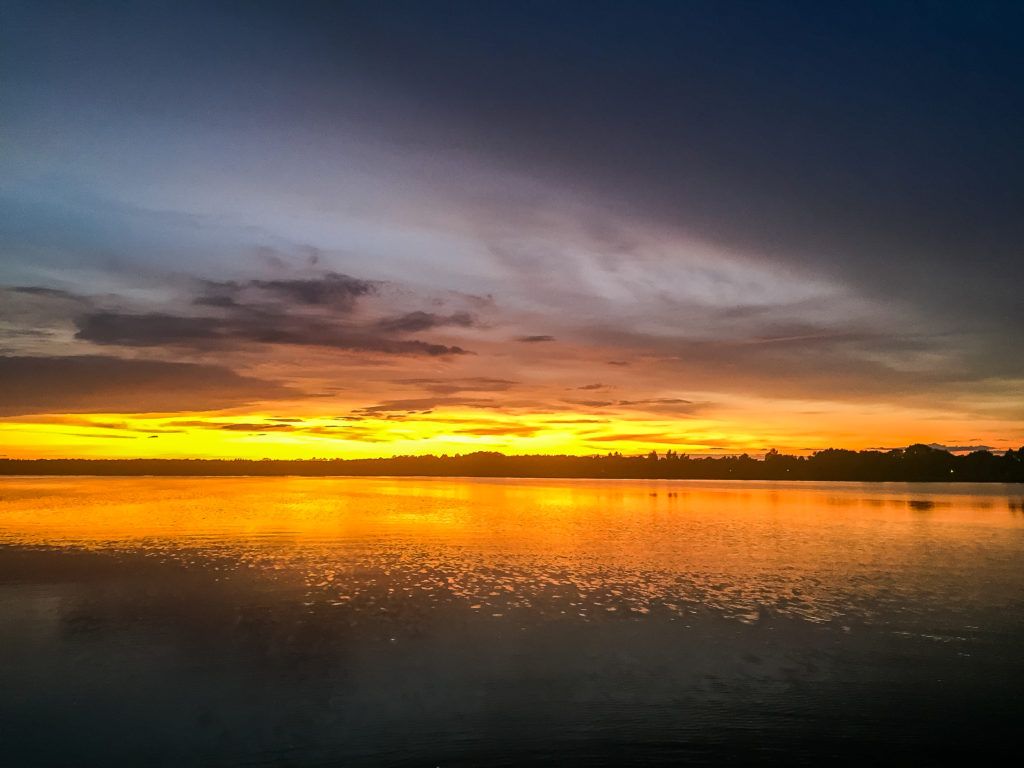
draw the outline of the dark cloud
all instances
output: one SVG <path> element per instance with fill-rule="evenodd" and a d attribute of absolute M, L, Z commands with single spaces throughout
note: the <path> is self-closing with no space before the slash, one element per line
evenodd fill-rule
<path fill-rule="evenodd" d="M 374 290 L 375 283 L 336 273 L 329 273 L 317 279 L 265 280 L 255 280 L 250 283 L 257 288 L 304 305 L 317 306 L 330 306 L 336 308 L 349 309 L 357 297 L 366 295 Z"/>
<path fill-rule="evenodd" d="M 213 281 L 200 281 L 202 287 L 201 294 L 194 301 L 198 306 L 233 307 L 245 304 L 264 305 L 268 303 L 323 308 L 342 313 L 351 312 L 358 298 L 373 293 L 380 283 L 359 279 L 343 274 L 330 272 L 316 277 L 296 279 L 258 280 L 217 282 Z"/>
<path fill-rule="evenodd" d="M 314 278 L 220 282 L 197 280 L 199 295 L 191 299 L 191 306 L 206 311 L 200 314 L 163 312 L 140 313 L 121 309 L 97 308 L 91 302 L 75 317 L 76 339 L 102 345 L 136 347 L 231 348 L 240 344 L 269 344 L 315 346 L 354 351 L 387 354 L 441 356 L 467 353 L 459 347 L 391 336 L 446 325 L 472 325 L 472 318 L 464 312 L 445 316 L 421 312 L 408 313 L 384 322 L 366 323 L 352 317 L 356 300 L 375 291 L 378 284 L 333 272 Z"/>
<path fill-rule="evenodd" d="M 106 356 L 33 357 L 0 356 L 0 416 L 54 413 L 124 413 L 202 411 L 234 407 L 267 400 L 296 397 L 302 394 L 277 383 L 243 375 L 222 366 L 186 363 L 126 359 Z"/>
<path fill-rule="evenodd" d="M 76 319 L 77 331 L 74 338 L 98 344 L 132 347 L 155 347 L 174 346 L 208 348 L 223 346 L 233 347 L 241 343 L 316 346 L 351 351 L 401 355 L 417 355 L 438 356 L 467 354 L 461 347 L 436 344 L 418 340 L 393 339 L 362 327 L 338 324 L 317 316 L 264 314 L 246 311 L 225 316 L 183 316 L 160 313 L 138 314 L 109 311 L 98 311 L 85 314 Z"/>
<path fill-rule="evenodd" d="M 448 315 L 442 315 L 420 311 L 415 311 L 398 316 L 383 319 L 377 322 L 377 327 L 386 332 L 395 333 L 401 333 L 418 332 L 444 326 L 471 327 L 475 322 L 473 316 L 466 312 L 458 312 Z"/>
<path fill-rule="evenodd" d="M 555 341 L 555 337 L 550 335 L 528 335 L 515 338 L 517 342 L 526 343 L 536 343 L 551 342 Z"/>
<path fill-rule="evenodd" d="M 96 311 L 82 315 L 76 319 L 77 332 L 75 338 L 100 344 L 139 347 L 169 345 L 187 343 L 194 344 L 226 339 L 230 333 L 222 319 L 206 317 L 188 317 L 162 313 L 134 314 L 111 311 Z"/>
<path fill-rule="evenodd" d="M 75 328 L 75 340 L 108 347 L 149 348 L 184 351 L 232 351 L 251 345 L 308 346 L 374 354 L 437 357 L 469 354 L 463 347 L 393 336 L 401 325 L 401 332 L 417 327 L 472 323 L 468 315 L 461 313 L 443 316 L 414 313 L 402 316 L 407 321 L 393 330 L 352 317 L 355 298 L 374 292 L 376 283 L 331 273 L 316 279 L 229 282 L 193 281 L 201 295 L 189 301 L 186 311 L 138 312 L 115 307 L 128 301 L 108 294 L 100 299 L 46 287 L 24 286 L 1 288 L 0 337 L 18 345 L 7 351 L 38 353 L 48 350 L 46 344 L 63 335 L 69 323 Z"/>
<path fill-rule="evenodd" d="M 42 297 L 52 299 L 63 300 L 75 302 L 88 302 L 86 298 L 64 290 L 37 286 L 13 286 L 4 289 L 10 292 Z"/>

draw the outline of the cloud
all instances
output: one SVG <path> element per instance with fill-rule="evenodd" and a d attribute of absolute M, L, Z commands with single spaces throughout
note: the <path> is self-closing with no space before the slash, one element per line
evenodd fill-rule
<path fill-rule="evenodd" d="M 482 427 L 455 430 L 457 434 L 462 434 L 478 436 L 514 436 L 527 437 L 535 435 L 539 430 L 539 428 L 522 425 L 510 425 L 506 426 Z"/>
<path fill-rule="evenodd" d="M 100 344 L 144 347 L 188 343 L 211 342 L 227 338 L 229 332 L 221 318 L 179 316 L 163 313 L 135 314 L 112 311 L 95 311 L 79 316 L 75 321 L 77 328 L 75 338 Z"/>
<path fill-rule="evenodd" d="M 610 408 L 641 411 L 658 414 L 670 414 L 676 417 L 683 416 L 692 416 L 708 408 L 711 404 L 707 402 L 697 402 L 681 398 L 646 398 L 648 399 L 625 400 L 570 400 L 564 401 L 572 405 L 601 409 Z"/>
<path fill-rule="evenodd" d="M 467 354 L 461 347 L 393 336 L 447 325 L 468 326 L 474 321 L 468 313 L 458 312 L 446 316 L 414 311 L 369 324 L 354 317 L 357 299 L 375 292 L 379 283 L 332 272 L 314 278 L 217 282 L 206 280 L 195 281 L 200 295 L 190 298 L 190 311 L 140 312 L 122 308 L 101 308 L 90 302 L 74 316 L 75 339 L 107 346 L 144 347 L 232 348 L 242 344 L 300 345 L 385 354 L 439 356 Z"/>
<path fill-rule="evenodd" d="M 369 416 L 385 414 L 401 414 L 426 413 L 438 407 L 491 408 L 499 407 L 493 400 L 481 398 L 466 398 L 437 397 L 433 398 L 415 398 L 392 400 L 381 402 L 374 405 L 355 409 L 353 413 L 359 416 Z"/>
<path fill-rule="evenodd" d="M 284 431 L 294 431 L 298 430 L 295 426 L 288 424 L 261 423 L 222 423 L 218 429 L 230 431 L 255 432 Z"/>
<path fill-rule="evenodd" d="M 82 297 L 61 289 L 37 286 L 12 286 L 4 289 L 10 292 L 42 297 L 52 299 L 81 302 L 86 300 Z"/>
<path fill-rule="evenodd" d="M 962 339 L 916 333 L 910 328 L 894 328 L 887 332 L 869 330 L 854 322 L 845 328 L 805 323 L 788 327 L 770 327 L 759 332 L 699 338 L 621 330 L 610 326 L 597 326 L 586 332 L 594 341 L 642 355 L 660 381 L 673 381 L 690 391 L 728 392 L 774 398 L 847 401 L 906 402 L 916 398 L 933 400 L 939 394 L 977 388 L 977 369 L 968 363 L 976 352 Z M 1019 358 L 1006 361 L 1003 374 L 1014 374 Z"/>
<path fill-rule="evenodd" d="M 448 395 L 466 391 L 493 392 L 501 392 L 506 391 L 515 386 L 517 382 L 505 379 L 482 377 L 470 377 L 457 379 L 415 378 L 399 380 L 395 383 L 414 385 L 434 394 Z"/>
<path fill-rule="evenodd" d="M 161 434 L 175 434 L 180 433 L 184 430 L 174 428 L 154 427 L 134 424 L 129 421 L 114 421 L 94 418 L 84 415 L 49 414 L 45 415 L 36 414 L 28 415 L 24 415 L 7 417 L 14 421 L 29 421 L 33 424 L 52 424 L 77 427 L 87 427 L 95 429 L 123 431 L 140 433 L 150 436 L 157 436 Z"/>
<path fill-rule="evenodd" d="M 473 316 L 466 312 L 457 312 L 450 315 L 441 315 L 420 311 L 415 311 L 394 317 L 385 318 L 377 322 L 376 326 L 384 331 L 392 333 L 400 333 L 417 332 L 445 326 L 471 327 L 475 322 Z"/>
<path fill-rule="evenodd" d="M 27 342 L 33 348 L 33 341 L 41 341 L 58 334 L 71 322 L 72 318 L 91 307 L 91 299 L 60 289 L 36 286 L 0 286 L 0 342 Z M 17 344 L 19 348 L 25 345 Z"/>
<path fill-rule="evenodd" d="M 337 312 L 346 313 L 352 311 L 358 298 L 373 293 L 380 283 L 363 280 L 343 274 L 329 272 L 316 278 L 234 281 L 221 282 L 201 280 L 202 294 L 193 301 L 197 304 L 205 306 L 228 307 L 240 305 L 281 302 L 291 305 L 324 308 Z"/>
<path fill-rule="evenodd" d="M 666 444 L 678 444 L 687 442 L 687 438 L 679 434 L 657 433 L 615 433 L 586 437 L 587 442 L 632 442 Z"/>
<path fill-rule="evenodd" d="M 114 345 L 130 347 L 153 347 L 176 346 L 207 348 L 236 345 L 240 343 L 315 346 L 351 351 L 401 355 L 417 355 L 438 356 L 468 354 L 462 347 L 438 344 L 417 340 L 393 339 L 362 327 L 326 322 L 323 318 L 298 315 L 280 315 L 249 312 L 213 317 L 182 316 L 163 313 L 136 314 L 113 311 L 97 311 L 85 314 L 76 319 L 77 331 L 75 339 L 103 345 Z"/>
<path fill-rule="evenodd" d="M 555 341 L 555 337 L 550 335 L 528 335 L 526 336 L 517 337 L 515 340 L 522 343 L 538 343 L 551 342 Z"/>
<path fill-rule="evenodd" d="M 276 423 L 282 419 L 270 419 L 266 422 L 228 422 L 216 420 L 201 420 L 191 419 L 169 422 L 170 426 L 257 434 L 278 433 L 290 433 L 364 442 L 386 442 L 390 438 L 376 427 L 363 427 L 351 424 L 342 425 L 306 424 L 299 419 L 289 419 L 287 423 Z"/>
<path fill-rule="evenodd" d="M 202 411 L 235 407 L 268 400 L 298 397 L 301 393 L 277 383 L 243 375 L 223 366 L 203 364 L 130 359 L 96 355 L 59 357 L 0 356 L 0 416 L 55 413 L 130 413 Z"/>
<path fill-rule="evenodd" d="M 188 284 L 198 295 L 187 296 L 185 308 L 145 312 L 125 307 L 138 302 L 111 294 L 95 297 L 43 286 L 0 287 L 0 338 L 6 342 L 8 354 L 44 355 L 57 350 L 53 342 L 61 342 L 59 352 L 74 352 L 66 343 L 69 325 L 73 330 L 73 340 L 106 347 L 149 348 L 182 352 L 205 351 L 230 352 L 254 345 L 305 346 L 364 353 L 400 356 L 445 357 L 472 354 L 460 346 L 403 337 L 410 331 L 447 325 L 468 326 L 474 321 L 468 313 L 456 312 L 448 315 L 414 312 L 395 316 L 388 322 L 366 322 L 354 317 L 356 299 L 376 292 L 379 284 L 334 272 L 311 279 L 228 281 L 190 280 Z"/>
<path fill-rule="evenodd" d="M 652 399 L 630 400 L 619 400 L 616 405 L 625 406 L 656 405 L 688 407 L 687 408 L 702 405 L 689 400 L 680 398 L 650 398 Z"/>

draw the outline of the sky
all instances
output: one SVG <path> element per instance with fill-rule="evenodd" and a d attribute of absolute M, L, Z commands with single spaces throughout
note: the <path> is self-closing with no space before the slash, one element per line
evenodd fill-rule
<path fill-rule="evenodd" d="M 672 449 L 693 455 L 897 447 L 918 441 L 964 450 L 1024 445 L 1024 56 L 1021 3 L 619 2 L 67 2 L 0 0 L 0 455 L 23 457 L 357 457 L 498 450 L 509 453 L 642 453 Z"/>

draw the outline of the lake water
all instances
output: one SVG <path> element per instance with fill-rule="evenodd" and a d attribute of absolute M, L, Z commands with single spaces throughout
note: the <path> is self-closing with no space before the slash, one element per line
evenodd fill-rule
<path fill-rule="evenodd" d="M 389 478 L 0 478 L 0 765 L 317 765 L 496 765 L 936 762 L 943 757 L 976 761 L 1016 755 L 1024 722 L 1024 486 Z"/>

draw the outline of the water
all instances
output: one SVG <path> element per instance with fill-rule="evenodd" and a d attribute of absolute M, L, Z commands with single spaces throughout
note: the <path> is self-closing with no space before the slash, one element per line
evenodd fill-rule
<path fill-rule="evenodd" d="M 921 762 L 1015 755 L 1024 703 L 1024 490 L 1022 486 L 385 478 L 5 478 L 0 487 L 0 765 L 562 765 Z"/>

